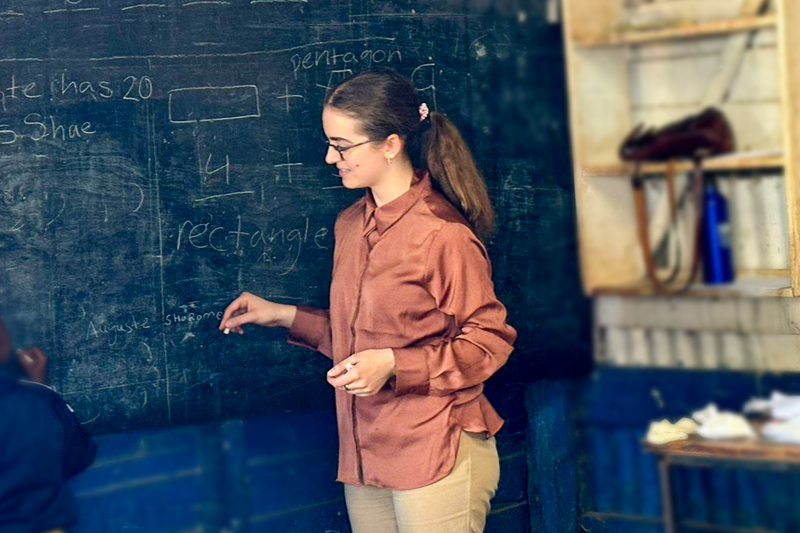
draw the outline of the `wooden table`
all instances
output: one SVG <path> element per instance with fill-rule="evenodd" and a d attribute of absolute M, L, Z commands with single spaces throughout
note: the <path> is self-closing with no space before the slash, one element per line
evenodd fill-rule
<path fill-rule="evenodd" d="M 744 466 L 748 468 L 800 468 L 800 445 L 774 443 L 760 439 L 710 440 L 695 435 L 686 440 L 672 442 L 664 445 L 654 445 L 644 441 L 644 448 L 658 455 L 659 459 L 659 474 L 661 487 L 665 528 L 666 533 L 677 533 L 677 524 L 674 512 L 670 467 L 675 465 L 684 466 L 713 466 L 722 463 L 732 464 L 738 467 Z M 754 429 L 760 434 L 760 424 L 753 424 Z"/>

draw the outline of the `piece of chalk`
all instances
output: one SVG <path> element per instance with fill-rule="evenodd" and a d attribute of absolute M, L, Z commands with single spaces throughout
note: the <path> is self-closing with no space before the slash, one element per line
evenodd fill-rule
<path fill-rule="evenodd" d="M 34 363 L 34 359 L 29 355 L 25 353 L 24 353 L 22 349 L 18 349 L 17 351 L 17 355 L 22 357 L 26 362 L 30 363 Z"/>
<path fill-rule="evenodd" d="M 226 335 L 230 334 L 230 328 L 225 328 L 224 330 L 224 334 L 226 334 Z"/>

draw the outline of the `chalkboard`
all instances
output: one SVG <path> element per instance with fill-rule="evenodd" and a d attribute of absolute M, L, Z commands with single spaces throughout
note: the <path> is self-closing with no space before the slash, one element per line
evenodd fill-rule
<path fill-rule="evenodd" d="M 0 14 L 0 311 L 22 344 L 39 343 L 52 357 L 52 383 L 77 410 L 86 427 L 95 433 L 190 423 L 331 403 L 323 357 L 285 344 L 285 331 L 250 329 L 243 338 L 222 335 L 216 328 L 224 306 L 243 289 L 283 302 L 327 306 L 335 215 L 363 193 L 345 190 L 325 162 L 320 103 L 330 87 L 363 68 L 389 66 L 410 77 L 428 105 L 448 114 L 465 133 L 487 178 L 498 212 L 499 231 L 490 244 L 498 290 L 521 337 L 508 372 L 531 379 L 558 372 L 585 367 L 588 351 L 587 309 L 578 287 L 561 46 L 558 27 L 544 21 L 544 1 L 525 12 L 463 6 L 462 2 L 365 2 L 329 0 L 127 0 L 6 0 Z"/>

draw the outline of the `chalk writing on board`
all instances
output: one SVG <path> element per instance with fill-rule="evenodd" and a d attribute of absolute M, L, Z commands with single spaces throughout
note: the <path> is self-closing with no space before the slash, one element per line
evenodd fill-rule
<path fill-rule="evenodd" d="M 148 100 L 154 95 L 155 89 L 153 80 L 148 76 L 127 75 L 116 83 L 108 79 L 92 80 L 73 77 L 65 71 L 52 78 L 49 83 L 43 80 L 27 79 L 21 82 L 13 72 L 8 80 L 0 84 L 0 106 L 4 112 L 8 112 L 14 102 L 22 102 L 30 100 L 38 100 L 47 96 L 51 102 L 81 98 L 85 100 L 98 101 L 116 98 L 131 102 L 140 102 Z"/>
<path fill-rule="evenodd" d="M 230 159 L 228 154 L 225 155 L 225 163 L 217 168 L 211 168 L 213 153 L 209 153 L 208 157 L 204 166 L 200 163 L 200 174 L 204 183 L 208 182 L 213 175 L 222 172 L 224 169 L 224 177 L 226 185 L 230 185 Z"/>
<path fill-rule="evenodd" d="M 46 223 L 46 227 L 48 227 L 58 220 L 61 216 L 66 208 L 66 198 L 63 193 L 59 193 L 61 200 L 61 204 L 59 209 L 55 216 Z M 138 211 L 144 201 L 144 196 L 142 188 L 135 184 L 131 184 L 137 186 L 142 193 L 142 197 L 141 202 L 134 212 Z"/>
<path fill-rule="evenodd" d="M 151 3 L 149 4 L 139 4 L 122 7 L 121 10 L 124 11 L 136 9 L 157 8 L 164 8 L 167 6 L 163 4 L 155 4 Z"/>
<path fill-rule="evenodd" d="M 302 95 L 296 94 L 290 94 L 289 92 L 288 83 L 285 87 L 285 93 L 280 95 L 275 98 L 279 99 L 283 99 L 285 102 L 286 113 L 290 113 L 290 100 L 297 98 L 302 99 L 306 98 Z"/>
<path fill-rule="evenodd" d="M 78 12 L 99 11 L 101 8 L 76 8 L 70 9 L 62 8 L 60 9 L 52 9 L 43 11 L 44 14 L 52 14 L 68 12 Z"/>
<path fill-rule="evenodd" d="M 317 86 L 326 90 L 326 92 L 332 89 L 349 77 L 353 75 L 353 71 L 350 69 L 339 69 L 337 70 L 331 70 L 327 84 L 327 85 L 316 84 Z"/>
<path fill-rule="evenodd" d="M 87 326 L 86 339 L 90 340 L 102 337 L 108 338 L 109 346 L 114 346 L 117 342 L 119 337 L 145 330 L 152 329 L 148 318 L 137 318 L 133 314 L 129 320 L 123 320 L 111 321 L 103 319 L 90 319 Z"/>
<path fill-rule="evenodd" d="M 251 0 L 250 4 L 260 4 L 281 3 L 307 3 L 309 0 Z"/>
<path fill-rule="evenodd" d="M 220 321 L 224 312 L 223 310 L 206 310 L 199 308 L 196 302 L 190 302 L 189 304 L 181 306 L 182 311 L 172 312 L 165 315 L 164 322 L 164 326 L 171 326 L 183 324 L 194 325 L 202 322 L 213 321 Z"/>
<path fill-rule="evenodd" d="M 86 121 L 71 122 L 52 115 L 44 116 L 38 113 L 30 113 L 23 118 L 23 124 L 4 123 L 0 124 L 0 144 L 5 145 L 13 144 L 26 137 L 34 141 L 50 140 L 64 142 L 85 140 L 97 132 L 96 127 L 92 122 Z"/>
<path fill-rule="evenodd" d="M 125 83 L 130 83 L 123 97 L 124 100 L 136 101 L 149 99 L 153 93 L 153 85 L 152 81 L 149 77 L 145 76 L 137 80 L 136 76 L 127 76 L 124 80 Z"/>
<path fill-rule="evenodd" d="M 273 165 L 277 169 L 285 169 L 287 174 L 289 184 L 292 183 L 292 167 L 299 167 L 304 165 L 302 163 L 292 162 L 290 151 L 287 148 L 286 153 L 286 162 Z M 277 173 L 275 181 L 277 182 L 281 180 L 281 175 Z"/>
<path fill-rule="evenodd" d="M 10 100 L 23 99 L 37 99 L 44 96 L 40 85 L 35 81 L 30 81 L 19 83 L 17 81 L 16 75 L 12 73 L 9 83 L 11 84 L 6 88 L 0 90 L 0 101 L 3 111 L 8 111 L 8 105 Z"/>
<path fill-rule="evenodd" d="M 411 78 L 412 82 L 417 90 L 420 92 L 427 92 L 430 96 L 433 111 L 434 110 L 438 110 L 436 95 L 436 88 L 435 63 L 427 63 L 417 67 L 412 71 Z"/>
<path fill-rule="evenodd" d="M 144 202 L 145 197 L 144 192 L 141 186 L 130 181 L 127 185 L 128 185 L 137 189 L 140 196 L 139 202 L 136 208 L 131 212 L 134 213 L 138 212 L 141 208 Z M 63 213 L 63 207 L 62 210 Z"/>
<path fill-rule="evenodd" d="M 360 52 L 353 52 L 349 51 L 337 53 L 336 48 L 328 48 L 302 54 L 293 54 L 290 59 L 295 79 L 298 79 L 298 71 L 314 69 L 321 67 L 327 68 L 339 66 L 345 69 L 357 66 L 369 67 L 385 63 L 399 63 L 403 60 L 401 51 L 397 49 L 366 49 Z"/>
<path fill-rule="evenodd" d="M 155 89 L 153 78 L 146 75 L 142 76 L 128 75 L 124 77 L 117 83 L 107 79 L 86 79 L 81 77 L 75 78 L 65 70 L 49 82 L 50 94 L 53 99 L 64 99 L 76 97 L 84 97 L 96 101 L 117 98 L 128 101 L 137 102 L 147 100 L 153 96 Z"/>
<path fill-rule="evenodd" d="M 47 186 L 36 185 L 33 179 L 22 179 L 15 183 L 0 184 L 0 206 L 9 209 L 8 216 L 3 217 L 4 224 L 0 224 L 0 232 L 20 232 L 28 237 L 38 236 L 52 226 L 59 227 L 74 227 L 84 224 L 84 216 L 94 217 L 101 216 L 104 222 L 127 223 L 132 215 L 147 217 L 144 207 L 148 196 L 148 189 L 141 184 L 134 181 L 110 180 L 102 191 L 95 190 L 90 187 L 67 194 L 63 191 Z M 37 166 L 29 170 L 33 176 L 38 170 Z M 85 194 L 90 194 L 93 200 L 87 203 Z"/>
<path fill-rule="evenodd" d="M 256 191 L 239 191 L 235 192 L 218 194 L 196 199 L 193 201 L 196 203 L 200 203 L 227 197 L 247 195 L 252 195 L 256 194 Z"/>
<path fill-rule="evenodd" d="M 214 222 L 213 217 L 208 221 L 198 222 L 186 220 L 177 228 L 176 250 L 193 251 L 201 250 L 227 256 L 254 257 L 257 263 L 267 263 L 280 269 L 279 275 L 286 275 L 294 269 L 300 256 L 307 246 L 313 249 L 327 249 L 329 231 L 326 227 L 313 228 L 310 220 L 307 216 L 300 227 L 254 226 L 243 221 L 241 215 L 237 215 L 234 229 L 230 226 Z"/>
<path fill-rule="evenodd" d="M 196 5 L 206 5 L 210 4 L 215 5 L 230 5 L 230 2 L 222 0 L 199 0 L 197 1 L 189 2 L 182 4 L 184 7 Z"/>
<path fill-rule="evenodd" d="M 169 90 L 168 111 L 169 121 L 174 124 L 179 124 L 201 122 L 210 122 L 261 117 L 258 88 L 254 85 L 241 85 L 221 87 L 188 87 Z"/>

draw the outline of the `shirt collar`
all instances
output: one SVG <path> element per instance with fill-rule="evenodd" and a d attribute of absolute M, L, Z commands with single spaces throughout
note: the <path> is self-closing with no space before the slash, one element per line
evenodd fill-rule
<path fill-rule="evenodd" d="M 377 207 L 372 194 L 371 190 L 367 189 L 366 196 L 364 226 L 366 230 L 370 225 L 370 220 L 374 215 L 377 231 L 381 235 L 407 213 L 425 191 L 429 190 L 431 186 L 429 173 L 424 170 L 416 170 L 410 189 L 397 198 L 382 206 Z"/>

